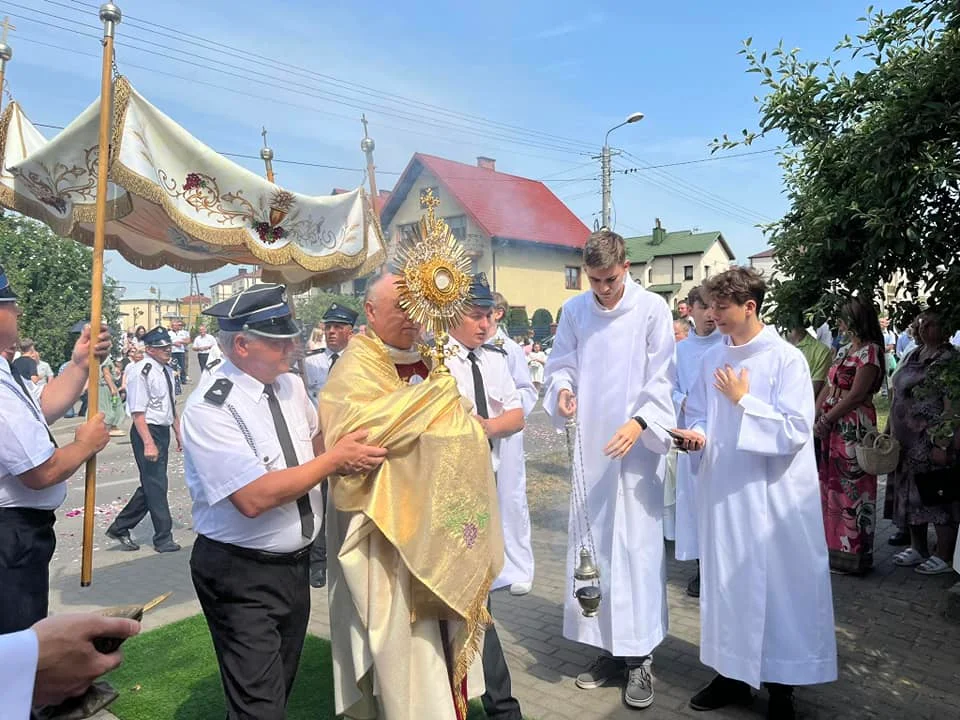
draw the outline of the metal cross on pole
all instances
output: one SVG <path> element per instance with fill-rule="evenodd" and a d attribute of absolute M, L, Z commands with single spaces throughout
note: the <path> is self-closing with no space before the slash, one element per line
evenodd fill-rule
<path fill-rule="evenodd" d="M 12 58 L 13 50 L 7 42 L 9 31 L 17 29 L 9 21 L 9 17 L 4 17 L 3 21 L 0 25 L 2 28 L 2 36 L 0 36 L 0 107 L 2 107 L 2 95 L 4 87 L 5 77 L 5 69 L 6 63 Z"/>

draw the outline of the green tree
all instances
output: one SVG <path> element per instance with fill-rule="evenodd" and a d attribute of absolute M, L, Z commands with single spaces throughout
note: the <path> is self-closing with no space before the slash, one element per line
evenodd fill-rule
<path fill-rule="evenodd" d="M 877 299 L 885 283 L 898 279 L 902 295 L 911 302 L 924 295 L 941 308 L 950 327 L 960 327 L 960 264 L 956 245 L 960 232 L 960 6 L 956 0 L 910 0 L 904 7 L 889 13 L 867 9 L 861 34 L 844 37 L 835 48 L 836 59 L 808 60 L 781 45 L 768 52 L 756 51 L 747 39 L 742 50 L 751 73 L 757 73 L 767 93 L 759 99 L 760 127 L 733 140 L 725 135 L 714 141 L 714 151 L 750 143 L 763 136 L 782 136 L 786 141 L 779 152 L 790 209 L 781 220 L 765 227 L 786 280 L 773 282 L 774 320 L 784 324 L 801 315 L 836 317 L 835 308 L 855 290 Z"/>
<path fill-rule="evenodd" d="M 21 336 L 33 338 L 41 354 L 54 369 L 68 357 L 76 338 L 70 334 L 70 327 L 77 322 L 89 319 L 90 309 L 92 261 L 91 250 L 72 240 L 57 237 L 45 226 L 35 221 L 12 214 L 3 214 L 0 218 L 0 259 L 19 298 L 23 313 L 19 323 Z M 115 281 L 107 276 L 104 285 L 103 311 L 115 339 L 119 339 L 119 306 Z"/>
<path fill-rule="evenodd" d="M 553 321 L 552 317 L 549 311 L 543 307 L 535 311 L 532 317 L 532 323 L 535 337 L 538 341 L 550 336 L 550 327 Z"/>
<path fill-rule="evenodd" d="M 319 323 L 327 309 L 334 303 L 347 307 L 359 313 L 356 325 L 360 326 L 366 323 L 366 318 L 363 306 L 363 299 L 355 296 L 329 292 L 324 291 L 297 299 L 295 304 L 297 320 L 307 333 Z"/>
<path fill-rule="evenodd" d="M 526 337 L 530 329 L 530 323 L 525 308 L 521 306 L 509 308 L 506 318 L 507 322 L 507 333 L 511 338 L 520 337 Z"/>

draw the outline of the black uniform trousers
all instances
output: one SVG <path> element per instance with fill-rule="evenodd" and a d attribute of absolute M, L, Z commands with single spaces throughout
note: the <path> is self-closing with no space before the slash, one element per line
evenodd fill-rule
<path fill-rule="evenodd" d="M 209 628 L 217 656 L 226 699 L 228 720 L 285 720 L 286 706 L 297 671 L 310 613 L 309 574 L 309 548 L 290 555 L 277 555 L 221 543 L 198 534 L 190 561 L 192 580 Z"/>
<path fill-rule="evenodd" d="M 171 428 L 167 426 L 148 424 L 147 426 L 159 453 L 157 461 L 148 461 L 144 455 L 144 443 L 135 425 L 131 427 L 130 436 L 136 462 L 140 476 L 140 486 L 111 525 L 110 530 L 119 535 L 127 534 L 142 521 L 149 511 L 154 528 L 153 543 L 155 547 L 172 542 L 172 521 L 167 497 L 168 487 L 167 467 Z"/>
<path fill-rule="evenodd" d="M 6 508 L 0 508 L 0 635 L 20 631 L 28 628 L 48 615 L 49 566 L 56 544 L 54 529 L 55 515 L 53 511 L 28 508 Z"/>
<path fill-rule="evenodd" d="M 327 563 L 326 540 L 326 524 L 324 520 L 323 531 L 317 534 L 310 553 L 310 564 L 311 570 L 321 570 L 326 571 Z M 327 480 L 321 484 L 322 504 L 321 518 L 326 518 L 328 483 Z"/>

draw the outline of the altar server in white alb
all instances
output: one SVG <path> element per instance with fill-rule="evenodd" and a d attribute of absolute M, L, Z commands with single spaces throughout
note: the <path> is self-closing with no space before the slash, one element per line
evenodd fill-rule
<path fill-rule="evenodd" d="M 545 372 L 546 388 L 544 406 L 559 428 L 576 413 L 580 446 L 574 454 L 576 463 L 582 458 L 588 520 L 596 549 L 603 597 L 598 617 L 584 618 L 572 592 L 572 573 L 579 559 L 574 502 L 571 507 L 563 636 L 598 648 L 604 653 L 575 682 L 581 689 L 592 689 L 628 674 L 623 700 L 629 707 L 644 708 L 654 702 L 650 672 L 653 650 L 665 637 L 668 625 L 662 521 L 663 511 L 663 458 L 671 444 L 666 430 L 676 422 L 671 395 L 675 376 L 672 317 L 663 299 L 631 280 L 622 237 L 603 229 L 588 238 L 583 251 L 584 268 L 592 289 L 566 302 Z"/>
<path fill-rule="evenodd" d="M 688 395 L 691 388 L 700 377 L 703 354 L 723 339 L 721 333 L 717 329 L 700 287 L 691 290 L 687 299 L 688 315 L 695 321 L 692 329 L 684 341 L 676 345 L 677 379 L 673 394 L 674 403 L 680 429 L 687 427 L 685 410 Z M 691 468 L 690 459 L 686 453 L 680 453 L 677 460 L 676 481 L 676 513 L 675 556 L 677 560 L 699 560 L 696 502 L 696 477 Z M 697 571 L 688 583 L 686 593 L 692 597 L 699 597 L 700 589 L 699 564 Z"/>
<path fill-rule="evenodd" d="M 718 330 L 726 337 L 703 355 L 702 373 L 688 395 L 685 414 L 689 429 L 677 431 L 691 455 L 697 476 L 701 577 L 701 660 L 720 674 L 689 702 L 696 711 L 752 702 L 751 688 L 766 684 L 770 694 L 768 719 L 789 720 L 794 717 L 793 686 L 830 682 L 837 678 L 837 658 L 830 576 L 813 443 L 814 406 L 809 368 L 801 352 L 759 320 L 766 287 L 758 272 L 737 267 L 707 280 L 704 286 Z"/>
<path fill-rule="evenodd" d="M 493 589 L 509 586 L 512 595 L 525 595 L 531 591 L 534 577 L 534 559 L 531 538 L 531 530 L 526 490 L 526 477 L 523 430 L 500 440 L 500 465 L 497 485 L 504 537 L 505 558 L 503 571 L 493 584 Z M 505 330 L 506 316 L 509 306 L 504 295 L 494 292 L 494 299 L 492 344 L 506 351 L 509 370 L 520 396 L 524 418 L 529 416 L 537 402 L 538 392 L 532 382 L 526 356 L 520 345 L 510 338 Z"/>

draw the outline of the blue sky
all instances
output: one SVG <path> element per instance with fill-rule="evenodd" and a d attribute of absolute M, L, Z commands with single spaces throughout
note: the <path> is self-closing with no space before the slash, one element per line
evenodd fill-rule
<path fill-rule="evenodd" d="M 326 194 L 334 187 L 355 187 L 362 181 L 359 114 L 365 111 L 377 146 L 378 186 L 389 190 L 414 151 L 421 151 L 472 164 L 478 154 L 495 157 L 500 171 L 542 179 L 590 226 L 600 209 L 599 165 L 591 161 L 608 129 L 636 110 L 647 114 L 643 122 L 616 130 L 610 144 L 625 151 L 614 163 L 619 169 L 707 158 L 712 137 L 756 126 L 759 83 L 737 52 L 748 35 L 757 48 L 773 47 L 780 39 L 811 57 L 824 57 L 844 33 L 855 33 L 865 0 L 731 1 L 724 3 L 702 0 L 608 2 L 530 1 L 366 3 L 231 0 L 120 0 L 125 20 L 118 28 L 118 67 L 141 93 L 195 135 L 218 151 L 257 154 L 264 124 L 277 158 L 352 168 L 341 170 L 276 164 L 277 182 L 305 194 Z M 775 155 L 762 155 L 614 176 L 615 228 L 625 235 L 647 233 L 658 216 L 667 229 L 721 229 L 741 262 L 764 247 L 763 235 L 754 225 L 780 216 L 786 208 Z M 60 27 L 99 36 L 96 3 L 74 0 L 20 0 L 0 4 L 17 28 L 9 40 L 16 53 L 6 72 L 10 88 L 33 122 L 64 125 L 98 95 L 100 41 Z M 168 297 L 187 293 L 188 276 L 170 269 L 144 272 L 110 252 L 107 269 L 134 296 L 144 296 L 152 284 Z M 232 48 L 244 57 L 231 57 L 219 46 L 200 47 L 195 38 L 169 39 L 160 24 Z M 201 276 L 201 289 L 234 271 L 226 269 Z M 263 172 L 261 161 L 238 160 L 252 170 Z M 752 149 L 774 148 L 777 139 L 763 140 Z M 268 67 L 261 57 L 295 68 Z M 495 127 L 476 122 L 477 117 L 501 124 Z M 384 92 L 417 102 L 396 102 Z M 877 8 L 902 4 L 873 2 Z"/>

